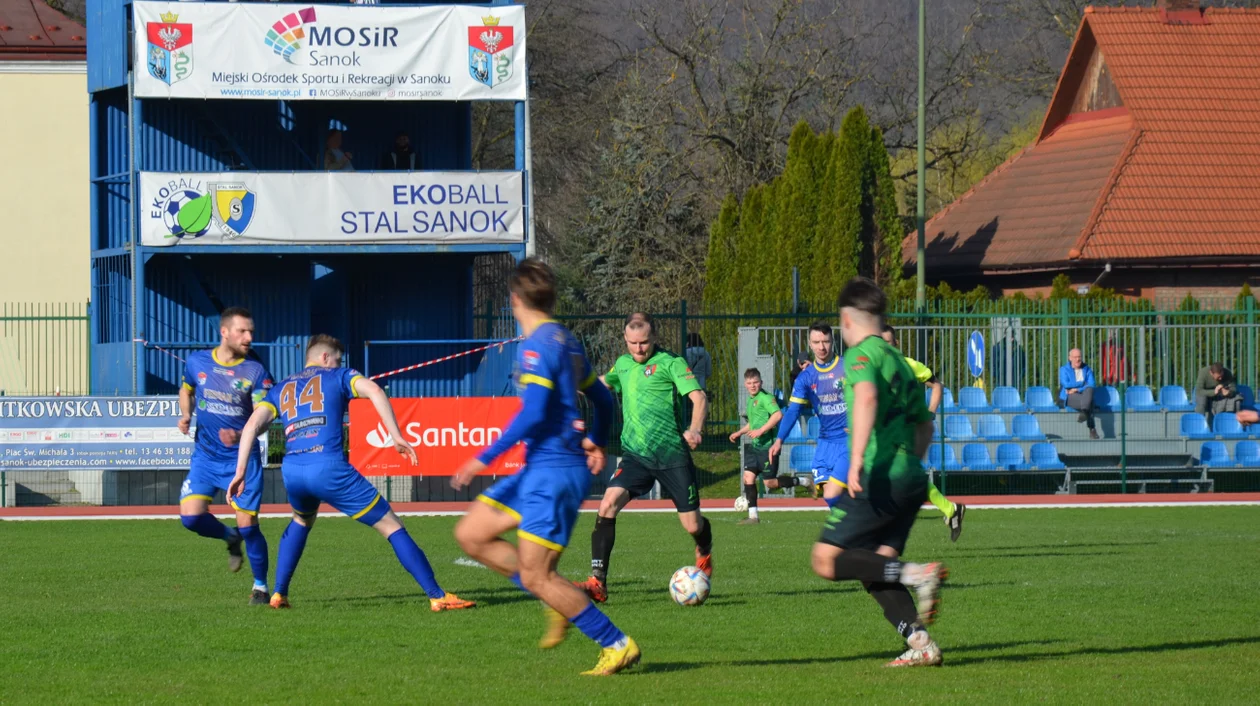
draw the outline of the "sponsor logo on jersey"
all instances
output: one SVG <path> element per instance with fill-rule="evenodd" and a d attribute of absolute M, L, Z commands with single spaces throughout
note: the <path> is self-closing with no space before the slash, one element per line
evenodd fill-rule
<path fill-rule="evenodd" d="M 527 350 L 523 352 L 522 361 L 523 367 L 527 370 L 533 370 L 537 368 L 540 363 L 540 356 L 538 352 L 530 350 Z"/>

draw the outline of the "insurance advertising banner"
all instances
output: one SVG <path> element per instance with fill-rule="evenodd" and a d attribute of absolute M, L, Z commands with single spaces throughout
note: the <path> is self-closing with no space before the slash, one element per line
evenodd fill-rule
<path fill-rule="evenodd" d="M 202 2 L 134 2 L 135 96 L 153 98 L 330 100 L 524 100 L 526 96 L 524 7 L 338 5 Z"/>
<path fill-rule="evenodd" d="M 523 181 L 521 172 L 420 172 L 175 173 L 143 172 L 140 176 L 142 245 L 161 246 L 221 244 L 240 245 L 411 243 L 521 243 L 524 239 Z"/>
<path fill-rule="evenodd" d="M 352 400 L 350 406 L 350 463 L 364 475 L 401 475 L 450 476 L 464 463 L 498 439 L 521 407 L 519 397 L 469 397 L 465 398 L 408 398 L 390 399 L 405 441 L 415 449 L 419 462 L 414 467 L 393 449 L 393 443 L 369 400 Z M 486 475 L 510 475 L 520 470 L 524 462 L 524 444 L 518 444 L 485 471 Z"/>
<path fill-rule="evenodd" d="M 189 467 L 194 440 L 176 429 L 180 414 L 177 397 L 54 397 L 0 398 L 0 470 L 46 470 L 73 471 L 185 469 Z"/>

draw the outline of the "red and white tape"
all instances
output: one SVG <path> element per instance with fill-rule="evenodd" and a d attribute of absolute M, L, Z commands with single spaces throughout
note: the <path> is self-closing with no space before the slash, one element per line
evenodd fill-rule
<path fill-rule="evenodd" d="M 515 338 L 502 341 L 488 345 L 457 353 L 410 366 L 375 375 L 369 376 L 369 380 L 376 380 L 408 372 L 461 357 L 485 351 L 496 347 L 500 348 L 506 344 L 523 340 L 525 336 L 520 336 Z"/>

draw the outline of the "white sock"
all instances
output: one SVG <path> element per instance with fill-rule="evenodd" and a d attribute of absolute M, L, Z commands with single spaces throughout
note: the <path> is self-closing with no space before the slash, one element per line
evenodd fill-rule
<path fill-rule="evenodd" d="M 253 590 L 260 590 L 267 593 L 267 584 L 256 581 L 254 583 Z"/>
<path fill-rule="evenodd" d="M 758 519 L 759 515 L 758 514 L 758 507 L 750 507 L 748 511 L 748 516 L 753 519 Z"/>
<path fill-rule="evenodd" d="M 931 643 L 931 639 L 927 631 L 922 629 L 914 631 L 907 641 L 908 646 L 916 650 L 923 650 Z"/>
<path fill-rule="evenodd" d="M 902 585 L 913 586 L 923 582 L 924 570 L 925 566 L 923 564 L 911 563 L 903 563 L 901 569 L 899 581 Z"/>

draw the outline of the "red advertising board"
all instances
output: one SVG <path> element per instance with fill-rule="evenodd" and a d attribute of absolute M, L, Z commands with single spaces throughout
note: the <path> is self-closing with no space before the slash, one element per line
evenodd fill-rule
<path fill-rule="evenodd" d="M 371 402 L 364 399 L 353 400 L 350 405 L 350 463 L 364 475 L 403 475 L 450 476 L 467 460 L 498 439 L 520 407 L 520 399 L 515 397 L 405 398 L 390 400 L 404 439 L 415 449 L 419 463 L 413 467 L 396 450 Z M 524 460 L 524 445 L 520 443 L 487 469 L 486 474 L 509 475 L 521 470 Z"/>

